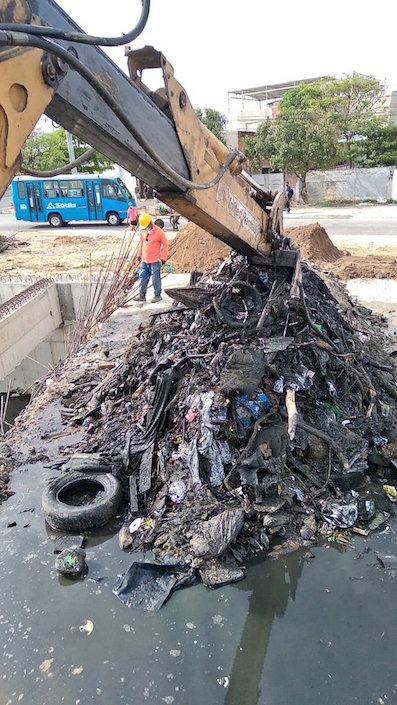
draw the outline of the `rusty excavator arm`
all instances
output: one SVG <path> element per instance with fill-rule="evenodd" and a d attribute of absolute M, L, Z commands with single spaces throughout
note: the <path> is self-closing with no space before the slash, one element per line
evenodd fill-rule
<path fill-rule="evenodd" d="M 231 153 L 198 119 L 184 89 L 175 78 L 172 66 L 162 54 L 149 46 L 137 51 L 126 48 L 129 72 L 128 78 L 97 45 L 106 42 L 77 40 L 83 32 L 53 0 L 0 0 L 0 197 L 19 169 L 21 149 L 43 112 L 56 122 L 154 188 L 159 198 L 184 216 L 243 254 L 267 256 L 273 250 L 280 250 L 283 240 L 282 212 L 284 204 L 283 195 L 263 191 L 243 169 L 244 156 L 236 150 Z M 164 85 L 156 92 L 150 91 L 142 81 L 143 71 L 161 67 Z M 294 265 L 296 253 L 281 250 L 275 253 L 281 264 Z M 148 17 L 150 0 L 142 0 L 142 16 Z"/>

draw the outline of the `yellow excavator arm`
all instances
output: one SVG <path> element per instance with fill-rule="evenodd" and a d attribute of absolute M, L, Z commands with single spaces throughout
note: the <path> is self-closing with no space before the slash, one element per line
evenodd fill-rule
<path fill-rule="evenodd" d="M 53 0 L 0 0 L 0 197 L 19 170 L 21 149 L 43 112 L 71 132 L 154 188 L 162 201 L 239 252 L 249 255 L 267 255 L 274 249 L 278 250 L 283 240 L 282 214 L 284 203 L 283 195 L 263 191 L 243 168 L 244 156 L 236 150 L 231 153 L 198 119 L 185 90 L 176 80 L 172 66 L 162 54 L 149 46 L 137 51 L 126 50 L 129 72 L 128 78 L 95 43 L 79 41 L 80 29 Z M 156 92 L 150 91 L 142 81 L 143 71 L 161 67 L 164 85 Z M 141 0 L 143 14 L 148 12 L 149 0 Z M 285 255 L 283 264 L 293 264 L 293 258 Z"/>

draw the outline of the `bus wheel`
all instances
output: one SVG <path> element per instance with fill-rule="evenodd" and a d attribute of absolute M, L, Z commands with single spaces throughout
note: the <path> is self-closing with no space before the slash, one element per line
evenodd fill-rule
<path fill-rule="evenodd" d="M 109 225 L 114 226 L 118 226 L 121 222 L 121 220 L 119 216 L 116 212 L 111 212 L 107 213 L 106 219 Z"/>
<path fill-rule="evenodd" d="M 51 213 L 48 218 L 48 220 L 51 226 L 57 228 L 62 227 L 63 223 L 63 220 L 60 214 L 56 213 Z"/>

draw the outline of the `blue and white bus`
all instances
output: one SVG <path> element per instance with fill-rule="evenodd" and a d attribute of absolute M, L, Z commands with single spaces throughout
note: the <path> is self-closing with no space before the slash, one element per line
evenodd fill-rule
<path fill-rule="evenodd" d="M 47 222 L 54 227 L 60 227 L 71 221 L 106 221 L 111 225 L 119 225 L 127 216 L 128 202 L 135 204 L 135 200 L 121 179 L 94 174 L 73 174 L 48 179 L 20 176 L 16 177 L 12 183 L 12 195 L 16 219 L 33 222 Z"/>

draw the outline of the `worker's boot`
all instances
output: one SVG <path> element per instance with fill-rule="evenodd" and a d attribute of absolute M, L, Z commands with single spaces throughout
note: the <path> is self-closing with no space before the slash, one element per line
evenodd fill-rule
<path fill-rule="evenodd" d="M 151 302 L 154 303 L 156 303 L 162 301 L 162 296 L 160 295 L 156 295 L 152 298 Z"/>
<path fill-rule="evenodd" d="M 142 302 L 146 301 L 146 295 L 142 293 L 140 293 L 133 298 L 134 301 L 138 301 Z"/>

